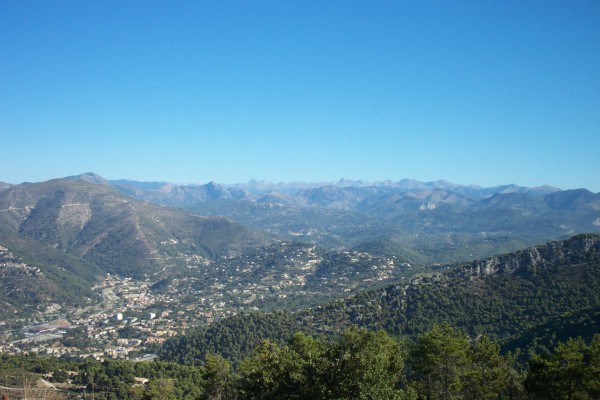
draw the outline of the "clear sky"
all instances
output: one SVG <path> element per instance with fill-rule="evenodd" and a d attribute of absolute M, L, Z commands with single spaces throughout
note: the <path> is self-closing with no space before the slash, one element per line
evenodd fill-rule
<path fill-rule="evenodd" d="M 257 1 L 41 1 L 0 1 L 0 182 L 42 181 L 92 171 L 106 178 L 183 183 L 267 181 L 392 180 L 411 178 L 426 181 L 445 179 L 456 183 L 489 186 L 512 183 L 526 186 L 553 185 L 564 189 L 584 187 L 600 193 L 600 2 L 596 0 L 484 1 Z"/>

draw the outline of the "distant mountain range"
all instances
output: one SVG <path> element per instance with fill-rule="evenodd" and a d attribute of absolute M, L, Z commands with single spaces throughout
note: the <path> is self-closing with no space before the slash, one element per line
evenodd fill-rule
<path fill-rule="evenodd" d="M 122 193 L 144 201 L 180 208 L 206 215 L 225 216 L 254 229 L 265 231 L 283 238 L 301 240 L 325 246 L 342 247 L 362 246 L 366 242 L 384 240 L 419 249 L 427 254 L 431 262 L 447 262 L 485 257 L 490 254 L 490 247 L 496 247 L 497 254 L 584 232 L 600 232 L 600 196 L 585 189 L 565 190 L 547 186 L 531 188 L 509 185 L 488 188 L 472 185 L 458 185 L 446 181 L 422 182 L 407 179 L 397 182 L 390 181 L 373 183 L 343 180 L 335 183 L 272 183 L 253 181 L 246 184 L 222 185 L 212 182 L 205 185 L 176 185 L 168 183 L 144 183 L 126 180 L 103 182 L 114 187 Z M 73 178 L 100 181 L 98 177 L 92 174 Z"/>
<path fill-rule="evenodd" d="M 184 268 L 191 257 L 208 262 L 259 251 L 272 242 L 282 239 L 314 244 L 321 247 L 354 250 L 436 268 L 438 264 L 478 259 L 585 232 L 600 232 L 600 196 L 584 189 L 563 191 L 552 187 L 527 188 L 510 185 L 488 188 L 458 185 L 443 181 L 425 183 L 412 180 L 372 183 L 357 181 L 341 181 L 334 183 L 279 183 L 253 182 L 235 185 L 222 185 L 212 182 L 205 185 L 179 185 L 159 182 L 109 181 L 91 173 L 38 183 L 0 184 L 0 244 L 11 257 L 4 267 L 22 264 L 38 270 L 49 283 L 31 280 L 29 299 L 43 299 L 42 303 L 85 303 L 90 295 L 89 289 L 101 274 L 110 273 L 137 278 L 162 279 Z M 12 307 L 23 308 L 26 301 L 12 302 Z M 24 287 L 21 283 L 8 284 L 5 289 Z"/>
<path fill-rule="evenodd" d="M 92 172 L 49 182 L 5 187 L 3 191 L 44 190 L 59 182 L 86 183 L 93 184 L 99 193 L 107 193 L 108 188 L 115 189 L 128 199 L 110 200 L 111 207 L 119 206 L 124 217 L 131 208 L 127 202 L 139 201 L 181 209 L 195 214 L 228 218 L 254 230 L 263 231 L 280 238 L 306 241 L 327 247 L 350 248 L 380 240 L 418 249 L 432 262 L 450 262 L 484 257 L 491 254 L 490 247 L 496 247 L 497 254 L 585 232 L 600 232 L 600 196 L 585 189 L 565 190 L 547 186 L 532 188 L 509 185 L 486 188 L 474 185 L 458 185 L 446 181 L 422 182 L 407 179 L 397 182 L 386 181 L 373 183 L 343 180 L 335 183 L 273 183 L 254 181 L 245 184 L 223 185 L 213 182 L 203 185 L 179 185 L 162 182 L 141 182 L 126 180 L 108 181 Z M 41 222 L 37 216 L 47 203 L 36 204 L 37 211 L 18 227 L 21 233 L 34 237 L 36 228 Z M 88 224 L 82 208 L 79 213 L 71 212 L 73 222 Z M 63 232 L 60 240 L 55 243 L 58 247 L 79 247 L 76 243 L 69 243 Z M 1 208 L 20 208 L 22 204 L 3 201 Z M 57 239 L 54 234 L 44 233 L 45 243 Z M 24 206 L 33 206 L 33 199 Z M 79 254 L 88 254 L 83 247 Z M 14 211 L 13 216 L 24 217 Z M 108 204 L 106 194 L 103 203 Z"/>
<path fill-rule="evenodd" d="M 243 184 L 223 185 L 213 182 L 202 185 L 181 185 L 165 182 L 141 182 L 130 180 L 117 180 L 107 181 L 92 172 L 67 178 L 86 180 L 95 183 L 102 183 L 115 186 L 136 196 L 147 196 L 154 201 L 158 198 L 171 201 L 180 206 L 194 202 L 220 199 L 239 200 L 249 200 L 261 203 L 267 202 L 268 198 L 280 198 L 291 204 L 317 206 L 340 209 L 351 209 L 367 199 L 393 193 L 451 192 L 475 200 L 480 200 L 498 194 L 520 193 L 534 195 L 542 195 L 562 191 L 556 187 L 544 186 L 531 188 L 518 186 L 512 184 L 486 188 L 475 185 L 461 185 L 442 180 L 431 182 L 425 182 L 409 179 L 405 179 L 397 182 L 387 181 L 369 183 L 362 181 L 341 180 L 337 182 L 328 182 L 312 183 L 308 182 L 278 183 L 259 181 L 252 181 Z"/>

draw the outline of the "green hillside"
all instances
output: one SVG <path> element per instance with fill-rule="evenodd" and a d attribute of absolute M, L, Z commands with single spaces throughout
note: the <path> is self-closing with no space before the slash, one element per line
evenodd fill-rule
<path fill-rule="evenodd" d="M 411 281 L 361 293 L 348 299 L 338 301 L 293 314 L 302 331 L 310 333 L 334 334 L 355 325 L 373 329 L 383 329 L 395 336 L 415 336 L 432 328 L 435 324 L 448 323 L 474 338 L 484 334 L 503 342 L 521 347 L 528 347 L 527 337 L 532 331 L 545 327 L 559 331 L 557 321 L 564 317 L 600 307 L 600 235 L 580 235 L 565 241 L 555 242 L 514 253 L 459 265 L 442 273 L 432 274 L 416 278 Z M 241 326 L 245 327 L 254 316 L 223 322 L 210 330 L 197 331 L 185 339 L 188 347 L 203 348 L 201 343 L 217 342 L 210 335 L 218 329 L 229 330 L 232 342 L 223 348 L 213 347 L 211 351 L 224 352 L 230 347 L 244 348 L 244 338 L 233 333 Z M 279 330 L 278 326 L 288 326 L 277 322 L 264 338 L 291 338 L 293 329 Z M 166 345 L 164 356 L 168 359 L 177 359 L 177 346 Z M 591 325 L 589 334 L 598 333 Z"/>
<path fill-rule="evenodd" d="M 0 252 L 0 267 L 2 279 L 0 283 L 0 301 L 3 305 L 0 309 L 0 320 L 27 317 L 35 317 L 51 305 L 60 306 L 65 311 L 93 303 L 93 296 L 91 288 L 98 280 L 102 272 L 98 266 L 74 256 L 40 244 L 28 238 L 0 229 L 0 245 L 4 250 Z"/>

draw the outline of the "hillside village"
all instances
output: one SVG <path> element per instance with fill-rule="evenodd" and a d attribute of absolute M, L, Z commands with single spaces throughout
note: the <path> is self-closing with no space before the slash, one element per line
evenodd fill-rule
<path fill-rule="evenodd" d="M 97 295 L 97 304 L 67 312 L 55 304 L 50 304 L 40 317 L 20 320 L 21 329 L 1 332 L 0 352 L 11 354 L 32 353 L 61 357 L 67 355 L 83 357 L 125 359 L 151 359 L 153 351 L 168 338 L 183 333 L 189 328 L 213 323 L 241 312 L 271 309 L 283 303 L 299 307 L 305 302 L 336 298 L 362 288 L 402 278 L 404 274 L 410 273 L 410 264 L 395 261 L 392 257 L 376 257 L 365 253 L 344 251 L 324 253 L 315 246 L 283 242 L 258 252 L 210 264 L 201 258 L 187 257 L 188 271 L 186 276 L 155 282 L 148 280 L 141 281 L 109 274 L 91 290 Z M 34 268 L 12 260 L 11 268 Z M 0 321 L 5 327 L 8 322 Z"/>

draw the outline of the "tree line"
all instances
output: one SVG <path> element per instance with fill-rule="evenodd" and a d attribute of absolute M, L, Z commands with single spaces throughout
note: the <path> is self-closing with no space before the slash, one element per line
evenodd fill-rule
<path fill-rule="evenodd" d="M 29 355 L 12 356 L 0 354 L 0 376 L 24 376 L 28 373 L 43 374 L 55 381 L 70 381 L 77 396 L 89 399 L 177 400 L 182 399 L 222 400 L 237 399 L 307 399 L 311 400 L 348 399 L 440 400 L 461 399 L 600 399 L 600 334 L 595 335 L 589 343 L 580 338 L 571 338 L 557 344 L 554 350 L 530 354 L 528 363 L 520 363 L 516 354 L 501 354 L 499 343 L 485 336 L 472 340 L 465 333 L 443 323 L 412 339 L 395 339 L 382 330 L 374 331 L 352 326 L 333 338 L 317 338 L 298 332 L 285 346 L 266 340 L 235 368 L 219 354 L 207 353 L 203 365 L 193 366 L 161 361 L 148 362 L 76 360 L 53 359 Z"/>

